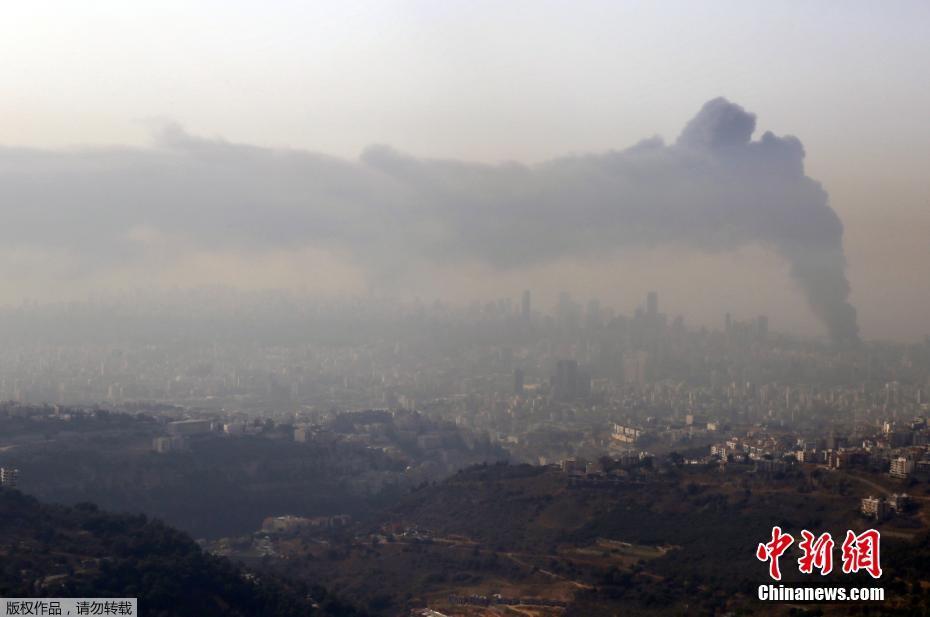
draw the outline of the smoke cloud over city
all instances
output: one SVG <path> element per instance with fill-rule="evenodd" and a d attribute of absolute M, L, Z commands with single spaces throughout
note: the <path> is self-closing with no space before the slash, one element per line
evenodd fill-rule
<path fill-rule="evenodd" d="M 755 115 L 720 97 L 705 104 L 672 144 L 655 136 L 625 150 L 566 157 L 535 165 L 508 163 L 496 165 L 416 158 L 381 145 L 368 148 L 356 162 L 303 151 L 263 148 L 192 136 L 176 125 L 160 130 L 155 147 L 148 149 L 93 148 L 52 151 L 0 148 L 0 199 L 6 205 L 9 224 L 0 229 L 6 249 L 59 254 L 73 277 L 143 260 L 153 243 L 256 255 L 279 250 L 320 249 L 332 253 L 374 280 L 399 280 L 411 264 L 426 262 L 449 266 L 482 263 L 501 270 L 536 266 L 566 258 L 614 257 L 626 249 L 672 246 L 704 252 L 728 251 L 751 245 L 770 249 L 789 265 L 791 276 L 835 342 L 858 341 L 856 311 L 850 304 L 841 222 L 820 185 L 804 174 L 804 149 L 798 138 L 766 132 L 754 141 Z"/>

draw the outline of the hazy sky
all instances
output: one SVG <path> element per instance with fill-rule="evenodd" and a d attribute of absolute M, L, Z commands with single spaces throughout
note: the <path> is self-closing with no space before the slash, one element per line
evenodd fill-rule
<path fill-rule="evenodd" d="M 756 139 L 766 130 L 798 136 L 804 145 L 806 174 L 821 182 L 843 224 L 852 295 L 864 336 L 914 339 L 930 331 L 930 2 L 364 2 L 225 2 L 6 2 L 0 9 L 0 145 L 48 149 L 107 144 L 151 145 L 153 132 L 173 120 L 192 134 L 269 147 L 290 147 L 355 159 L 370 144 L 386 144 L 412 155 L 494 163 L 510 160 L 532 163 L 563 156 L 626 148 L 655 134 L 672 142 L 705 101 L 723 95 L 757 115 Z M 647 289 L 658 288 L 668 311 L 684 313 L 693 321 L 717 324 L 721 311 L 770 313 L 773 326 L 804 332 L 823 332 L 789 278 L 787 266 L 753 245 L 726 252 L 695 255 L 681 249 L 641 251 L 593 264 L 571 260 L 494 275 L 465 269 L 443 273 L 433 288 L 447 296 L 486 292 L 517 294 L 524 284 L 538 286 L 547 294 L 564 285 L 582 297 L 593 291 L 629 310 Z M 357 280 L 350 268 L 304 248 L 249 255 L 227 249 L 197 253 L 184 263 L 163 261 L 146 273 L 159 284 L 196 284 L 208 278 L 240 286 L 318 284 Z M 69 258 L 19 246 L 6 250 L 0 301 L 81 293 L 81 285 L 130 286 L 138 272 L 106 272 L 50 287 L 56 261 Z M 149 239 L 154 230 L 141 226 L 135 231 Z M 34 267 L 37 276 L 16 276 Z"/>

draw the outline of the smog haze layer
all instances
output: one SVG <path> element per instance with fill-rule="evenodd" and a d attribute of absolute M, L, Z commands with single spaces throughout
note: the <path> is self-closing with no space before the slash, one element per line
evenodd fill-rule
<path fill-rule="evenodd" d="M 466 303 L 534 290 L 540 306 L 551 307 L 560 291 L 593 297 L 629 314 L 648 290 L 661 290 L 664 308 L 696 325 L 720 326 L 723 313 L 770 316 L 777 330 L 847 340 L 863 337 L 920 340 L 930 329 L 926 310 L 930 188 L 924 172 L 930 148 L 927 123 L 914 122 L 930 104 L 930 88 L 914 77 L 930 71 L 922 26 L 930 17 L 926 3 L 901 2 L 892 11 L 859 2 L 842 7 L 727 2 L 711 8 L 673 1 L 656 7 L 591 1 L 573 7 L 558 3 L 463 4 L 387 3 L 259 7 L 246 3 L 196 6 L 171 1 L 141 10 L 110 1 L 83 8 L 37 4 L 10 7 L 0 27 L 3 53 L 19 60 L 6 76 L 0 171 L 4 242 L 0 250 L 0 304 L 63 301 L 213 285 L 249 290 L 280 288 L 329 295 L 380 295 Z"/>

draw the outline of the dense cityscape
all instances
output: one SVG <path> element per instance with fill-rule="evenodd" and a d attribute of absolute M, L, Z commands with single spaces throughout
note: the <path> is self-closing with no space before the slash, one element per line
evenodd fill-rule
<path fill-rule="evenodd" d="M 298 571 L 346 595 L 365 598 L 374 614 L 406 610 L 458 615 L 493 606 L 530 606 L 542 614 L 562 614 L 578 598 L 561 584 L 545 591 L 510 572 L 508 586 L 450 583 L 443 577 L 403 598 L 356 587 L 361 547 L 468 546 L 477 551 L 483 530 L 443 532 L 450 520 L 403 512 L 406 496 L 497 464 L 506 464 L 498 482 L 519 484 L 521 464 L 540 471 L 552 490 L 591 491 L 608 501 L 631 489 L 660 501 L 666 491 L 739 490 L 805 497 L 843 519 L 881 528 L 888 538 L 911 539 L 926 526 L 923 503 L 930 498 L 930 342 L 839 345 L 781 334 L 762 316 L 721 315 L 720 328 L 689 327 L 684 316 L 663 314 L 658 292 L 650 292 L 630 315 L 562 293 L 550 311 L 533 305 L 533 293 L 457 308 L 444 304 L 344 301 L 316 302 L 285 293 L 245 296 L 215 291 L 191 292 L 202 313 L 185 309 L 186 296 L 143 311 L 130 304 L 92 304 L 8 309 L 1 324 L 12 344 L 2 351 L 1 482 L 53 501 L 75 501 L 89 495 L 116 511 L 139 506 L 195 534 L 207 550 L 275 572 L 279 564 L 302 563 Z M 561 544 L 516 555 L 502 548 L 486 549 L 542 576 L 586 586 L 575 551 Z M 609 558 L 590 569 L 624 567 L 631 552 L 659 565 L 670 548 L 597 537 L 593 546 Z M 55 330 L 63 311 L 81 327 Z M 574 574 L 532 564 L 544 556 Z M 25 343 L 37 327 L 44 332 L 40 345 Z M 741 610 L 740 594 L 718 606 Z M 227 511 L 224 522 L 210 521 L 217 509 Z M 193 497 L 205 481 L 215 486 Z M 295 500 L 293 490 L 310 491 Z"/>
<path fill-rule="evenodd" d="M 530 290 L 520 296 L 458 309 L 443 304 L 338 302 L 311 304 L 289 295 L 259 299 L 235 312 L 211 305 L 176 328 L 184 309 L 180 304 L 145 313 L 130 308 L 92 305 L 9 310 L 2 325 L 14 339 L 0 355 L 0 398 L 25 405 L 78 405 L 122 409 L 168 406 L 185 419 L 210 421 L 213 427 L 235 435 L 256 418 L 310 428 L 322 427 L 341 414 L 371 410 L 415 412 L 434 422 L 451 423 L 508 449 L 515 460 L 545 464 L 576 456 L 591 458 L 637 448 L 644 450 L 692 449 L 761 431 L 778 437 L 783 447 L 764 453 L 773 458 L 854 449 L 880 458 L 893 449 L 924 445 L 930 369 L 930 343 L 835 346 L 770 332 L 766 315 L 744 319 L 722 314 L 719 329 L 687 327 L 683 316 L 670 317 L 659 311 L 659 295 L 652 291 L 630 317 L 592 300 L 583 305 L 564 292 L 551 312 L 534 308 Z M 15 341 L 16 334 L 77 313 L 84 323 L 60 332 L 48 327 L 40 344 Z M 174 328 L 174 335 L 164 337 L 156 328 Z M 119 334 L 133 325 L 138 328 L 129 336 Z"/>
<path fill-rule="evenodd" d="M 663 314 L 658 292 L 650 292 L 630 315 L 562 293 L 551 310 L 534 306 L 532 293 L 459 308 L 443 304 L 310 300 L 289 294 L 245 295 L 215 290 L 185 293 L 158 306 L 96 303 L 7 309 L 0 324 L 9 342 L 0 359 L 0 425 L 0 482 L 50 501 L 76 502 L 88 498 L 116 511 L 140 508 L 194 534 L 207 550 L 290 580 L 297 572 L 364 603 L 373 614 L 409 614 L 464 615 L 496 606 L 524 606 L 548 616 L 603 599 L 580 600 L 570 586 L 586 586 L 606 568 L 627 568 L 631 555 L 662 570 L 669 548 L 638 540 L 643 528 L 567 546 L 530 544 L 516 557 L 515 548 L 485 548 L 487 527 L 468 531 L 434 514 L 404 511 L 408 496 L 502 462 L 499 480 L 522 496 L 521 464 L 542 472 L 549 496 L 589 491 L 612 504 L 629 490 L 655 501 L 642 505 L 660 519 L 674 510 L 659 505 L 667 492 L 685 490 L 682 499 L 702 498 L 702 490 L 753 491 L 756 496 L 795 494 L 844 519 L 881 528 L 888 538 L 911 539 L 926 526 L 923 507 L 930 494 L 930 342 L 902 344 L 868 342 L 843 346 L 781 334 L 762 316 L 721 315 L 720 328 L 689 327 L 684 316 Z M 487 566 L 457 583 L 443 577 L 411 587 L 357 586 L 370 558 L 358 550 L 412 550 L 440 551 L 459 545 L 512 561 L 507 585 L 482 583 Z M 739 593 L 717 607 L 741 610 L 746 602 Z M 576 560 L 592 548 L 605 556 L 596 564 Z M 545 590 L 532 580 L 540 577 L 562 582 Z M 399 562 L 395 567 L 415 573 L 423 566 Z M 456 560 L 436 569 L 466 567 Z M 69 328 L 55 328 L 66 314 Z"/>

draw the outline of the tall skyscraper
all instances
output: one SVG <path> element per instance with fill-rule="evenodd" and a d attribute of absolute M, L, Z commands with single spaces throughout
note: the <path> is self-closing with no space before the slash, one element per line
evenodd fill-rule
<path fill-rule="evenodd" d="M 564 291 L 559 293 L 557 310 L 558 318 L 564 320 L 568 319 L 572 310 L 572 304 L 571 296 L 569 292 Z"/>
<path fill-rule="evenodd" d="M 646 383 L 648 379 L 648 369 L 649 357 L 647 352 L 640 350 L 623 353 L 622 362 L 622 375 L 624 383 L 642 385 Z"/>
<path fill-rule="evenodd" d="M 524 394 L 525 378 L 525 374 L 523 369 L 518 368 L 514 370 L 514 395 L 520 395 Z"/>
<path fill-rule="evenodd" d="M 760 315 L 757 320 L 757 332 L 760 338 L 765 338 L 768 334 L 768 317 L 764 315 Z"/>
<path fill-rule="evenodd" d="M 530 290 L 524 290 L 522 298 L 521 311 L 522 317 L 525 321 L 529 321 L 531 317 L 531 294 Z"/>
<path fill-rule="evenodd" d="M 570 360 L 560 360 L 557 362 L 556 373 L 554 380 L 554 394 L 556 399 L 565 401 L 574 398 L 574 387 L 577 374 L 577 362 Z"/>
<path fill-rule="evenodd" d="M 590 395 L 590 374 L 586 371 L 579 368 L 577 361 L 573 360 L 559 360 L 556 369 L 556 374 L 552 380 L 555 400 L 569 401 L 585 397 Z"/>
<path fill-rule="evenodd" d="M 586 316 L 585 318 L 586 326 L 590 328 L 595 328 L 601 325 L 601 309 L 599 299 L 592 299 L 588 302 Z"/>
<path fill-rule="evenodd" d="M 580 326 L 583 313 L 583 306 L 573 301 L 570 293 L 565 291 L 559 293 L 558 303 L 556 310 L 556 315 L 559 326 L 565 328 L 575 328 Z"/>
<path fill-rule="evenodd" d="M 658 294 L 654 291 L 650 291 L 647 295 L 647 307 L 646 312 L 648 316 L 653 317 L 658 316 Z"/>

